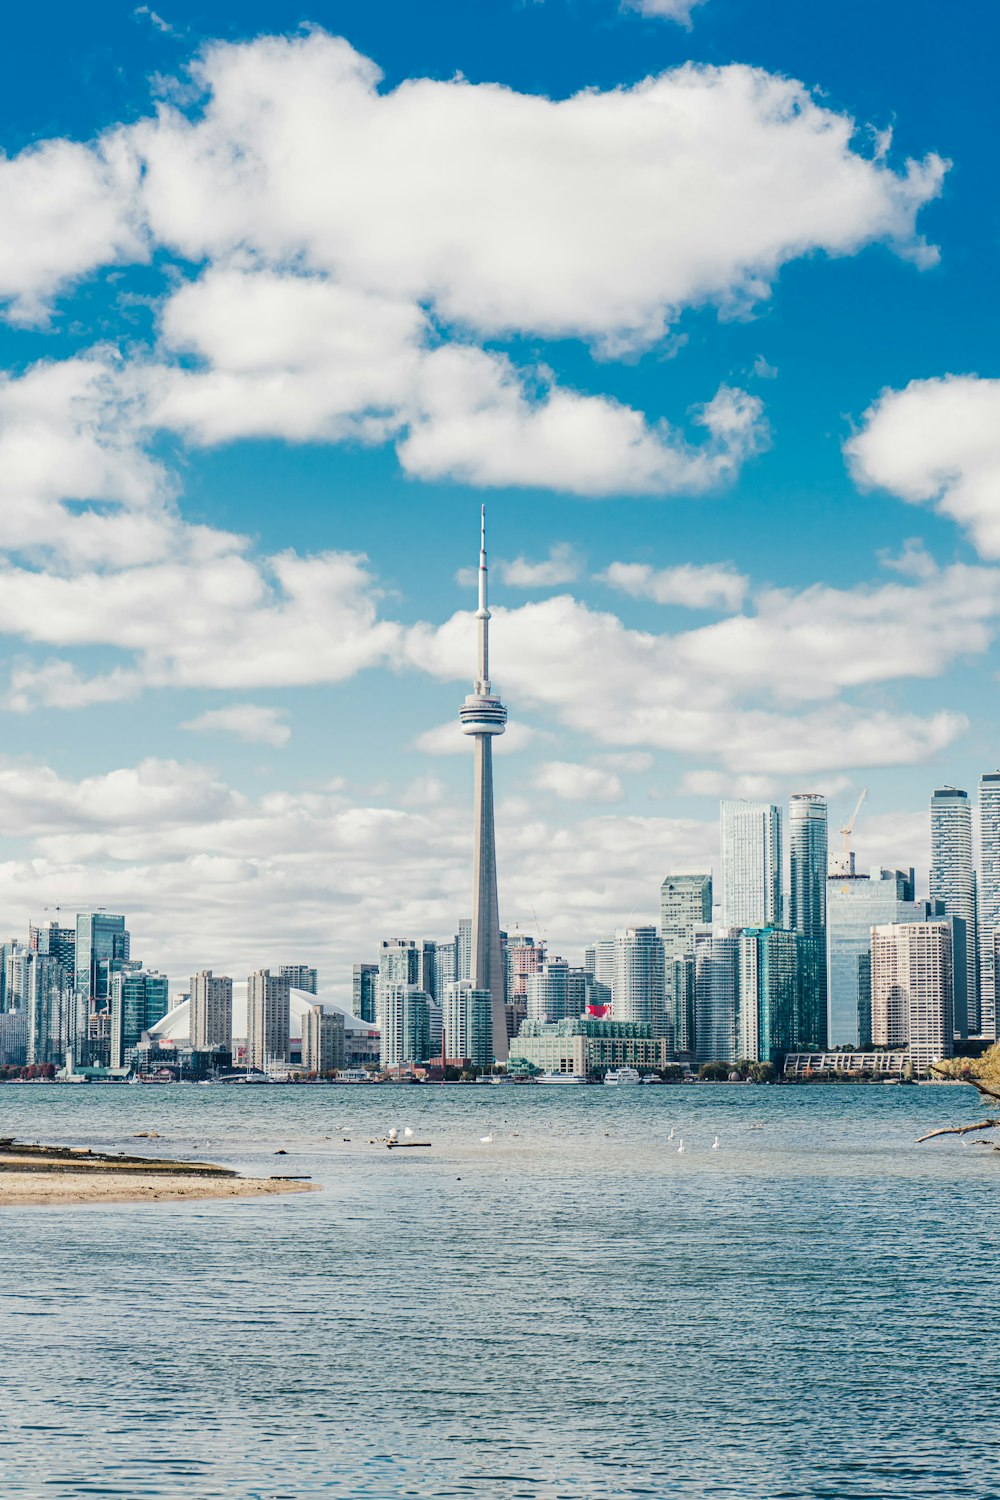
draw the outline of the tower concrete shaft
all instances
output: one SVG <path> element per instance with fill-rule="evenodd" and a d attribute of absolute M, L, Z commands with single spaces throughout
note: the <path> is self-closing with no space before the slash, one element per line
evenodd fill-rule
<path fill-rule="evenodd" d="M 479 606 L 477 611 L 478 657 L 474 692 L 467 697 L 459 712 L 462 732 L 474 736 L 474 833 L 471 979 L 474 990 L 488 990 L 491 996 L 493 1049 L 498 1062 L 509 1055 L 504 998 L 504 979 L 500 932 L 496 863 L 492 760 L 492 738 L 505 732 L 506 708 L 492 691 L 489 676 L 489 634 L 488 583 L 485 532 L 485 510 L 483 506 L 479 568 Z"/>

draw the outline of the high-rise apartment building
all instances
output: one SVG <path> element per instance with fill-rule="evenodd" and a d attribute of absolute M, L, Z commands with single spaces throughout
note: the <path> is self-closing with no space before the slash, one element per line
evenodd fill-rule
<path fill-rule="evenodd" d="M 233 982 L 230 976 L 215 976 L 210 969 L 192 976 L 190 983 L 190 1041 L 194 1050 L 207 1051 L 217 1048 L 232 1051 L 232 1006 Z"/>
<path fill-rule="evenodd" d="M 456 1060 L 467 1060 L 474 1066 L 487 1069 L 493 1061 L 492 1001 L 489 990 L 475 989 L 470 980 L 457 980 L 447 987 L 444 999 L 444 1046 L 447 1057 Z"/>
<path fill-rule="evenodd" d="M 418 985 L 421 975 L 422 953 L 420 944 L 413 940 L 396 939 L 389 941 L 383 941 L 380 947 L 378 968 L 379 982 L 393 983 L 399 985 Z"/>
<path fill-rule="evenodd" d="M 169 1008 L 168 980 L 167 976 L 129 964 L 116 969 L 111 975 L 110 1018 L 110 1065 L 118 1069 L 127 1065 L 129 1050 L 137 1046 L 143 1034 L 165 1016 Z"/>
<path fill-rule="evenodd" d="M 738 1057 L 739 969 L 740 932 L 732 930 L 715 932 L 709 927 L 694 931 L 694 1061 L 698 1064 L 717 1061 L 734 1062 Z"/>
<path fill-rule="evenodd" d="M 870 987 L 871 931 L 874 925 L 914 922 L 927 917 L 927 904 L 914 900 L 914 872 L 874 868 L 869 874 L 835 875 L 829 878 L 827 888 L 828 965 L 828 1024 L 829 1046 L 867 1047 L 871 1045 L 871 996 Z"/>
<path fill-rule="evenodd" d="M 931 900 L 942 902 L 945 915 L 961 919 L 964 925 L 964 944 L 956 949 L 954 955 L 955 1021 L 958 1035 L 978 1034 L 980 1027 L 979 1004 L 979 955 L 976 877 L 973 858 L 972 815 L 967 792 L 953 787 L 944 787 L 933 791 L 930 806 L 931 841 L 931 862 L 929 874 L 929 893 Z"/>
<path fill-rule="evenodd" d="M 25 954 L 25 1005 L 28 1021 L 27 1064 L 64 1063 L 67 1051 L 73 1049 L 75 1042 L 73 975 L 57 957 L 45 952 L 30 950 Z"/>
<path fill-rule="evenodd" d="M 762 929 L 745 929 L 739 936 L 739 955 L 738 1050 L 741 1058 L 772 1063 L 779 1071 L 788 1052 L 804 1050 L 798 1039 L 801 1016 L 801 996 L 803 973 L 800 963 L 802 945 L 810 942 L 797 931 L 770 927 Z"/>
<path fill-rule="evenodd" d="M 615 968 L 616 942 L 612 936 L 596 940 L 584 950 L 584 967 L 598 983 L 605 987 L 610 996 L 613 987 Z"/>
<path fill-rule="evenodd" d="M 515 933 L 508 937 L 505 954 L 507 1001 L 512 1002 L 525 999 L 528 976 L 539 972 L 546 957 L 545 945 L 527 934 Z"/>
<path fill-rule="evenodd" d="M 434 957 L 434 984 L 433 993 L 439 1004 L 443 1004 L 446 986 L 456 980 L 456 945 L 454 940 L 446 943 L 436 943 Z"/>
<path fill-rule="evenodd" d="M 282 965 L 279 970 L 279 974 L 288 979 L 290 987 L 316 996 L 318 988 L 318 972 L 316 968 L 300 964 L 294 965 Z"/>
<path fill-rule="evenodd" d="M 415 984 L 380 980 L 378 996 L 379 1000 L 380 1060 L 383 1068 L 394 1068 L 404 1064 L 428 1061 L 431 1057 L 430 1026 L 430 996 Z"/>
<path fill-rule="evenodd" d="M 1000 771 L 985 774 L 980 778 L 979 799 L 981 874 L 978 890 L 980 959 L 979 993 L 980 1032 L 985 1038 L 996 1039 L 998 1032 L 997 979 L 994 956 L 995 951 L 994 934 L 1000 927 Z"/>
<path fill-rule="evenodd" d="M 663 942 L 665 956 L 668 960 L 693 952 L 694 930 L 696 925 L 710 924 L 712 920 L 713 885 L 711 874 L 666 875 L 660 887 L 660 935 Z"/>
<path fill-rule="evenodd" d="M 355 963 L 352 969 L 352 1010 L 355 1015 L 369 1024 L 375 1024 L 377 1012 L 377 987 L 380 965 L 371 963 Z"/>
<path fill-rule="evenodd" d="M 827 943 L 827 915 L 826 910 L 828 854 L 827 805 L 825 798 L 816 794 L 795 794 L 789 800 L 789 927 L 798 934 L 797 959 L 799 982 L 795 1028 L 795 1050 L 825 1049 L 828 1044 Z"/>
<path fill-rule="evenodd" d="M 266 1072 L 274 1063 L 288 1062 L 290 1054 L 290 988 L 287 978 L 263 968 L 248 977 L 247 1008 L 247 1057 L 250 1067 Z"/>
<path fill-rule="evenodd" d="M 655 926 L 620 928 L 615 935 L 615 959 L 612 987 L 613 1020 L 645 1023 L 651 1025 L 653 1037 L 667 1036 L 667 1018 L 663 945 Z"/>
<path fill-rule="evenodd" d="M 565 959 L 554 957 L 544 961 L 539 971 L 528 976 L 526 983 L 526 1019 L 553 1021 L 582 1016 L 587 1009 L 591 978 L 584 968 L 570 966 Z"/>
<path fill-rule="evenodd" d="M 308 1071 L 323 1076 L 344 1067 L 345 1049 L 345 1022 L 341 1012 L 325 1011 L 322 1005 L 314 1004 L 307 1009 L 303 1022 L 302 1041 L 302 1065 Z"/>
<path fill-rule="evenodd" d="M 722 925 L 727 928 L 756 927 L 781 924 L 782 919 L 782 851 L 780 810 L 774 805 L 749 801 L 725 800 L 720 806 L 722 882 Z"/>
<path fill-rule="evenodd" d="M 455 939 L 455 977 L 460 980 L 470 978 L 472 958 L 472 918 L 460 920 Z"/>
<path fill-rule="evenodd" d="M 946 920 L 880 925 L 873 927 L 871 954 L 872 1036 L 874 1046 L 908 1048 L 913 1064 L 922 1066 L 953 1055 L 954 1016 L 951 924 Z"/>

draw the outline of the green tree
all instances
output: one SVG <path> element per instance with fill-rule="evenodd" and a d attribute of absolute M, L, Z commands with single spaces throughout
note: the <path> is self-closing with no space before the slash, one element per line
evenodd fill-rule
<path fill-rule="evenodd" d="M 1000 1104 L 1000 1041 L 986 1050 L 979 1059 L 961 1058 L 946 1059 L 932 1065 L 931 1072 L 939 1078 L 965 1082 L 974 1087 L 982 1099 Z M 919 1138 L 919 1143 L 938 1136 L 950 1134 L 964 1135 L 971 1132 L 1000 1128 L 1000 1116 L 994 1116 L 968 1125 L 938 1128 Z M 994 1145 L 994 1150 L 1000 1150 L 1000 1146 Z"/>

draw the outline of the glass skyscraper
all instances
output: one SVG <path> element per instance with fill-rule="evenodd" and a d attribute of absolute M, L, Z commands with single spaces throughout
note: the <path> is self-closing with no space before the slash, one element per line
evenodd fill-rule
<path fill-rule="evenodd" d="M 981 776 L 979 790 L 979 806 L 981 841 L 981 877 L 979 885 L 980 961 L 980 1029 L 982 1035 L 995 1040 L 997 1033 L 996 974 L 994 932 L 1000 928 L 1000 771 Z"/>
<path fill-rule="evenodd" d="M 722 925 L 727 928 L 761 927 L 780 924 L 782 919 L 781 880 L 782 864 L 780 811 L 775 805 L 747 801 L 725 800 L 720 805 L 722 877 Z"/>
<path fill-rule="evenodd" d="M 931 862 L 929 874 L 929 894 L 932 902 L 941 901 L 946 916 L 960 918 L 965 926 L 963 951 L 956 950 L 954 956 L 954 1011 L 956 1031 L 961 1035 L 979 1034 L 977 893 L 973 859 L 971 809 L 966 791 L 946 786 L 933 792 L 930 805 L 931 843 Z"/>
<path fill-rule="evenodd" d="M 617 1021 L 645 1022 L 651 1025 L 653 1037 L 667 1035 L 667 1021 L 663 946 L 656 928 L 644 926 L 617 930 L 615 936 L 615 960 L 612 987 L 613 1018 Z"/>
<path fill-rule="evenodd" d="M 660 890 L 661 913 L 660 932 L 667 959 L 693 953 L 694 926 L 712 922 L 713 879 L 709 873 L 688 875 L 669 875 L 664 878 Z"/>
<path fill-rule="evenodd" d="M 800 935 L 798 947 L 799 989 L 794 1030 L 796 1050 L 823 1049 L 828 1045 L 827 986 L 827 933 L 826 900 L 828 856 L 827 806 L 825 798 L 816 794 L 795 794 L 789 801 L 789 846 L 790 856 L 789 927 Z"/>
<path fill-rule="evenodd" d="M 695 933 L 694 968 L 694 1062 L 701 1063 L 717 1061 L 732 1062 L 737 1060 L 738 1042 L 739 954 L 740 937 L 738 932 L 713 933 L 709 930 Z"/>
<path fill-rule="evenodd" d="M 770 1062 L 780 1070 L 787 1052 L 804 1050 L 799 1039 L 802 969 L 800 962 L 800 947 L 811 941 L 795 931 L 770 927 L 762 929 L 747 929 L 739 937 L 739 1024 L 738 1050 L 741 1058 Z"/>
<path fill-rule="evenodd" d="M 914 901 L 914 872 L 874 868 L 869 875 L 838 875 L 829 877 L 827 895 L 829 1046 L 868 1047 L 871 1043 L 871 930 L 874 925 L 922 920 L 927 915 L 926 903 Z"/>

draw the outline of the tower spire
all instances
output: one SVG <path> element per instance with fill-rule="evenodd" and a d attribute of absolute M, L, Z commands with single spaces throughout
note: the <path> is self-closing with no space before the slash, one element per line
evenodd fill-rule
<path fill-rule="evenodd" d="M 482 696 L 488 696 L 490 692 L 489 669 L 489 641 L 488 637 L 490 614 L 488 607 L 488 577 L 485 522 L 485 504 L 481 511 L 481 542 L 478 578 L 478 608 L 477 612 L 478 630 L 478 672 L 475 691 Z"/>

